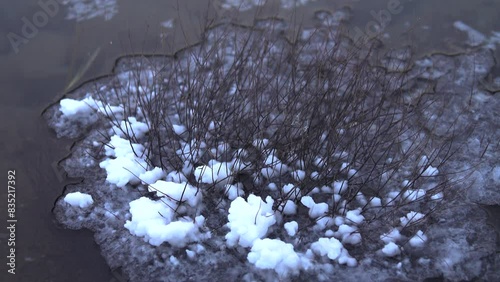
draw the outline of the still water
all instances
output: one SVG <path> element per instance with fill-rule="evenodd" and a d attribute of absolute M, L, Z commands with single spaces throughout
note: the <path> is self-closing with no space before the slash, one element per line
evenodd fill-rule
<path fill-rule="evenodd" d="M 235 16 L 221 8 L 223 0 L 212 2 L 197 0 L 180 1 L 162 0 L 81 1 L 71 0 L 67 6 L 61 6 L 46 18 L 38 17 L 43 9 L 37 0 L 1 1 L 0 6 L 0 142 L 1 169 L 7 182 L 7 170 L 16 169 L 16 275 L 6 275 L 5 260 L 8 234 L 2 226 L 0 230 L 1 254 L 2 259 L 0 281 L 119 281 L 106 265 L 90 232 L 65 230 L 57 227 L 51 213 L 53 202 L 61 193 L 65 184 L 70 183 L 56 168 L 57 161 L 68 153 L 71 140 L 57 140 L 40 116 L 41 111 L 51 102 L 60 97 L 67 90 L 90 78 L 110 72 L 116 58 L 120 55 L 134 53 L 168 53 L 197 41 L 201 30 L 207 22 L 217 18 Z M 237 21 L 250 24 L 255 17 L 279 16 L 304 25 L 313 25 L 313 13 L 319 9 L 334 10 L 348 5 L 353 10 L 349 28 L 366 31 L 372 21 L 382 20 L 381 15 L 391 15 L 385 18 L 384 43 L 391 48 L 410 43 L 419 55 L 438 50 L 448 52 L 460 51 L 463 47 L 455 43 L 465 40 L 464 35 L 453 27 L 453 22 L 460 20 L 486 35 L 500 30 L 498 15 L 500 0 L 441 0 L 399 1 L 398 13 L 391 13 L 390 0 L 327 0 L 313 1 L 292 12 L 273 2 L 258 9 L 252 9 L 238 14 Z M 12 42 L 12 33 L 23 36 L 24 19 L 42 21 L 40 28 L 22 41 Z M 102 3 L 103 7 L 89 7 L 84 14 L 75 13 L 78 3 Z M 1 189 L 0 195 L 2 218 L 6 216 L 7 189 Z"/>

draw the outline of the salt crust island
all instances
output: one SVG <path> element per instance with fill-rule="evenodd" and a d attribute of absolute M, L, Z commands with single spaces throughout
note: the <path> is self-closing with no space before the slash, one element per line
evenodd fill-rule
<path fill-rule="evenodd" d="M 118 59 L 113 74 L 84 84 L 48 109 L 44 115 L 59 137 L 81 138 L 61 165 L 70 176 L 86 178 L 83 182 L 67 186 L 55 207 L 55 216 L 65 227 L 74 229 L 87 228 L 95 232 L 95 238 L 111 268 L 120 270 L 132 281 L 204 281 L 210 279 L 225 281 L 329 281 L 333 277 L 340 281 L 423 281 L 428 278 L 440 277 L 452 281 L 480 279 L 500 282 L 496 233 L 486 222 L 486 214 L 473 203 L 500 204 L 499 143 L 485 146 L 486 138 L 479 138 L 487 131 L 489 140 L 500 140 L 500 96 L 480 87 L 496 64 L 490 49 L 496 46 L 491 40 L 477 44 L 467 53 L 452 55 L 434 54 L 412 61 L 410 48 L 388 52 L 379 62 L 386 70 L 396 71 L 406 68 L 410 86 L 403 91 L 404 101 L 410 104 L 424 94 L 430 84 L 434 85 L 435 95 L 448 97 L 424 109 L 419 115 L 430 117 L 425 125 L 433 137 L 445 138 L 453 126 L 464 127 L 474 123 L 473 132 L 457 142 L 464 145 L 446 163 L 446 167 L 433 166 L 433 156 L 422 154 L 415 156 L 413 169 L 425 180 L 418 182 L 402 177 L 412 173 L 404 166 L 389 188 L 383 194 L 367 195 L 360 191 L 352 196 L 350 190 L 363 170 L 350 160 L 350 151 L 339 152 L 335 161 L 340 164 L 329 182 L 317 187 L 304 188 L 306 181 L 324 179 L 325 156 L 318 155 L 312 162 L 313 170 L 298 159 L 289 160 L 274 146 L 273 131 L 255 137 L 248 147 L 232 147 L 229 140 L 214 140 L 212 133 L 225 126 L 221 120 L 203 120 L 203 134 L 190 134 L 194 127 L 189 118 L 197 113 L 186 104 L 177 105 L 176 97 L 186 92 L 188 76 L 168 77 L 169 66 L 177 66 L 176 74 L 189 74 L 203 58 L 208 67 L 219 57 L 226 66 L 218 68 L 227 74 L 238 55 L 238 40 L 248 39 L 276 37 L 272 43 L 276 46 L 287 44 L 281 32 L 288 24 L 276 19 L 257 21 L 257 30 L 228 24 L 207 30 L 205 43 L 186 48 L 173 57 L 157 56 L 131 56 Z M 179 167 L 168 170 L 151 161 L 151 144 L 147 143 L 152 132 L 150 112 L 134 97 L 141 97 L 152 103 L 157 98 L 173 100 L 165 110 L 172 142 L 173 154 L 182 162 Z M 304 29 L 300 35 L 306 50 L 298 58 L 306 61 L 324 46 L 342 45 L 341 50 L 349 50 L 355 43 L 325 33 Z M 343 18 L 343 14 L 320 12 L 315 15 L 322 28 L 335 29 Z M 451 179 L 449 189 L 460 191 L 461 197 L 447 198 L 448 190 L 433 189 L 444 176 Z M 391 216 L 378 223 L 374 214 L 392 206 Z M 235 97 L 238 87 L 229 87 L 226 95 Z M 500 77 L 492 80 L 492 87 L 500 88 Z M 272 61 L 275 49 L 270 46 L 267 60 Z M 251 179 L 239 182 L 241 173 L 249 175 Z M 445 170 L 462 171 L 464 175 L 445 173 Z M 457 28 L 467 32 L 465 23 L 458 23 Z M 160 84 L 178 86 L 166 91 Z M 484 161 L 471 168 L 480 155 Z M 199 104 L 216 106 L 200 99 Z M 249 187 L 263 187 L 254 192 Z M 340 135 L 348 129 L 338 128 Z M 217 49 L 215 56 L 206 55 Z M 432 213 L 439 206 L 447 207 Z M 160 95 L 159 89 L 170 93 Z"/>

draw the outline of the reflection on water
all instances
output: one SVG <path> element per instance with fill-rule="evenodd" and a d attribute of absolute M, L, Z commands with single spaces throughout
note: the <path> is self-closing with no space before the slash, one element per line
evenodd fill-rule
<path fill-rule="evenodd" d="M 106 20 L 110 20 L 118 13 L 118 9 L 117 5 L 116 0 L 66 0 L 63 2 L 65 6 L 66 5 L 68 10 L 66 18 L 70 20 L 82 21 L 91 19 L 97 17 L 102 17 Z"/>
<path fill-rule="evenodd" d="M 444 0 L 440 1 L 424 0 L 418 1 L 400 0 L 400 13 L 390 15 L 390 19 L 383 31 L 386 38 L 385 43 L 394 47 L 401 44 L 410 44 L 419 55 L 437 50 L 451 52 L 460 50 L 456 43 L 461 42 L 466 38 L 453 25 L 455 21 L 462 21 L 484 34 L 489 34 L 493 31 L 500 31 L 500 23 L 496 19 L 496 15 L 500 8 L 500 1 L 492 0 L 480 0 L 476 1 L 460 0 Z M 355 11 L 352 21 L 352 25 L 364 30 L 370 21 L 380 22 L 380 16 L 383 10 L 388 11 L 388 3 L 393 1 L 381 0 L 361 0 L 352 2 Z"/>
<path fill-rule="evenodd" d="M 68 84 L 75 85 L 86 79 L 109 72 L 116 57 L 124 53 L 160 53 L 169 52 L 197 41 L 206 21 L 220 14 L 225 15 L 222 11 L 214 11 L 224 3 L 244 3 L 240 0 L 218 1 L 216 5 L 206 4 L 200 5 L 200 1 L 150 0 L 146 2 L 134 0 L 97 0 L 87 1 L 67 0 L 64 12 L 53 16 L 27 43 L 20 46 L 18 55 L 14 53 L 11 44 L 6 39 L 9 32 L 21 34 L 23 17 L 31 18 L 40 8 L 35 1 L 4 1 L 0 10 L 0 43 L 0 81 L 2 88 L 0 95 L 0 133 L 4 137 L 1 141 L 2 172 L 13 168 L 19 170 L 18 211 L 19 224 L 18 235 L 18 281 L 109 281 L 111 275 L 89 233 L 81 231 L 76 232 L 58 229 L 53 223 L 50 210 L 55 199 L 61 192 L 64 183 L 60 183 L 53 169 L 53 164 L 67 152 L 64 141 L 55 139 L 49 132 L 38 114 L 46 105 L 60 95 Z M 454 51 L 463 48 L 455 43 L 466 40 L 466 35 L 454 28 L 453 23 L 459 20 L 488 36 L 493 31 L 500 31 L 500 22 L 496 21 L 500 5 L 500 1 L 490 0 L 445 0 L 437 2 L 432 0 L 410 1 L 401 1 L 403 8 L 399 14 L 393 14 L 383 30 L 385 43 L 389 46 L 411 44 L 420 54 L 436 50 Z M 336 1 L 296 1 L 304 5 L 294 13 L 289 9 L 278 9 L 272 5 L 256 14 L 250 10 L 237 16 L 250 24 L 254 17 L 278 16 L 293 18 L 298 24 L 313 25 L 313 11 L 320 9 L 333 10 L 351 4 L 353 11 L 350 27 L 364 30 L 369 22 L 377 19 L 373 16 L 387 8 L 387 0 L 342 0 Z M 162 27 L 163 22 L 173 19 L 173 28 Z M 5 237 L 1 232 L 0 240 L 3 248 Z M 6 191 L 2 190 L 0 195 L 4 200 Z M 86 69 L 81 75 L 77 75 L 79 69 Z M 234 9 L 235 5 L 229 4 L 228 8 Z M 254 1 L 243 1 L 247 3 L 259 3 Z M 101 50 L 97 55 L 94 50 Z"/>

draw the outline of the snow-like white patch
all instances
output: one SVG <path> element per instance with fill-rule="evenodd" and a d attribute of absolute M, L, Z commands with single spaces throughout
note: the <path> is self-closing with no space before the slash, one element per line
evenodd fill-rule
<path fill-rule="evenodd" d="M 269 1 L 266 0 L 223 0 L 221 7 L 224 9 L 237 9 L 240 11 L 247 11 L 257 7 L 260 7 L 264 5 Z M 303 6 L 315 0 L 280 0 L 281 8 L 286 9 L 294 9 L 292 8 Z"/>
<path fill-rule="evenodd" d="M 224 191 L 227 196 L 229 200 L 233 200 L 236 199 L 236 198 L 244 195 L 244 192 L 241 183 L 236 184 L 238 185 L 234 185 L 228 184 L 224 186 Z"/>
<path fill-rule="evenodd" d="M 269 142 L 269 140 L 264 138 L 265 139 L 255 139 L 252 143 L 252 145 L 256 148 L 260 150 L 264 150 L 264 148 L 268 146 Z"/>
<path fill-rule="evenodd" d="M 385 256 L 389 257 L 393 257 L 398 255 L 402 252 L 401 251 L 398 245 L 393 242 L 389 242 L 383 247 L 382 252 Z"/>
<path fill-rule="evenodd" d="M 193 259 L 196 257 L 196 253 L 195 252 L 188 249 L 185 250 L 188 257 L 188 258 Z"/>
<path fill-rule="evenodd" d="M 173 28 L 174 24 L 174 20 L 172 19 L 168 19 L 170 20 L 167 20 L 161 23 L 161 26 L 165 27 L 163 28 L 167 28 L 169 29 Z"/>
<path fill-rule="evenodd" d="M 423 199 L 426 194 L 426 191 L 423 189 L 415 189 L 417 190 L 407 189 L 403 194 L 403 199 L 407 202 L 412 202 L 417 201 Z"/>
<path fill-rule="evenodd" d="M 269 179 L 280 176 L 284 175 L 288 170 L 288 166 L 282 163 L 280 159 L 275 155 L 275 150 L 266 150 L 264 153 L 265 157 L 264 164 L 264 168 L 262 168 L 260 172 L 265 178 Z"/>
<path fill-rule="evenodd" d="M 227 9 L 237 9 L 240 11 L 246 11 L 252 9 L 252 8 L 264 5 L 266 2 L 266 0 L 224 0 L 222 4 L 222 8 Z"/>
<path fill-rule="evenodd" d="M 392 191 L 388 193 L 387 193 L 385 198 L 384 199 L 384 203 L 385 205 L 390 206 L 394 205 L 396 201 L 402 194 L 400 191 Z"/>
<path fill-rule="evenodd" d="M 78 100 L 67 98 L 61 100 L 59 109 L 65 117 L 71 118 L 72 117 L 79 117 L 90 114 L 90 113 L 94 112 L 96 107 L 97 103 L 93 98 L 89 97 L 82 100 Z"/>
<path fill-rule="evenodd" d="M 357 209 L 355 210 L 351 210 L 346 213 L 346 220 L 351 223 L 354 224 L 358 225 L 362 223 L 364 220 L 365 219 L 363 215 L 361 215 L 361 209 Z"/>
<path fill-rule="evenodd" d="M 326 214 L 327 213 L 329 208 L 328 204 L 324 203 L 315 203 L 311 196 L 305 196 L 301 198 L 301 203 L 305 206 L 309 208 L 309 216 L 314 219 Z"/>
<path fill-rule="evenodd" d="M 149 131 L 149 127 L 146 123 L 137 121 L 137 119 L 133 117 L 129 117 L 127 121 L 121 121 L 120 123 L 120 127 L 114 126 L 113 129 L 116 134 L 120 137 L 123 138 L 127 136 L 129 136 L 137 138 L 141 138 Z"/>
<path fill-rule="evenodd" d="M 439 174 L 439 170 L 435 167 L 431 166 L 430 163 L 430 162 L 426 155 L 422 156 L 418 164 L 421 170 L 422 176 L 427 176 L 427 177 L 431 176 L 435 176 Z"/>
<path fill-rule="evenodd" d="M 197 142 L 193 140 L 189 143 L 184 142 L 180 142 L 181 148 L 176 151 L 177 155 L 184 161 L 191 162 L 197 162 L 200 156 L 202 155 L 203 151 L 206 147 L 206 143 L 204 142 Z"/>
<path fill-rule="evenodd" d="M 215 182 L 215 181 L 212 170 L 209 166 L 207 166 L 203 165 L 205 166 L 200 166 L 195 169 L 194 174 L 197 181 L 201 183 L 211 184 L 211 183 Z"/>
<path fill-rule="evenodd" d="M 196 168 L 194 172 L 195 177 L 198 182 L 208 184 L 215 184 L 222 185 L 229 184 L 232 180 L 232 164 L 227 162 L 222 162 L 213 161 L 211 166 L 204 165 Z"/>
<path fill-rule="evenodd" d="M 382 202 L 380 198 L 376 197 L 374 197 L 369 200 L 369 202 L 370 206 L 375 207 L 380 207 L 382 206 Z"/>
<path fill-rule="evenodd" d="M 412 211 L 408 213 L 407 212 L 406 216 L 400 218 L 400 222 L 402 227 L 405 227 L 409 225 L 419 221 L 424 218 L 425 215 L 417 212 Z"/>
<path fill-rule="evenodd" d="M 319 240 L 311 245 L 311 250 L 317 255 L 322 256 L 326 256 L 330 259 L 336 261 L 340 264 L 346 264 L 349 266 L 357 266 L 357 261 L 349 255 L 348 251 L 343 247 L 342 243 L 335 238 L 319 238 Z"/>
<path fill-rule="evenodd" d="M 313 171 L 310 176 L 311 179 L 314 180 L 318 180 L 320 179 L 320 175 L 319 172 L 315 171 Z"/>
<path fill-rule="evenodd" d="M 314 160 L 314 164 L 319 168 L 323 168 L 326 164 L 326 160 L 324 158 L 318 157 Z"/>
<path fill-rule="evenodd" d="M 383 242 L 387 244 L 391 242 L 395 242 L 399 241 L 402 237 L 398 229 L 394 228 L 388 233 L 385 233 L 380 236 L 380 238 Z"/>
<path fill-rule="evenodd" d="M 327 193 L 334 193 L 333 188 L 332 188 L 328 186 L 324 185 L 325 186 L 322 186 L 320 190 L 322 191 L 320 192 Z"/>
<path fill-rule="evenodd" d="M 438 192 L 440 193 L 437 193 L 431 196 L 431 199 L 437 201 L 441 200 L 445 197 L 444 196 L 443 192 Z"/>
<path fill-rule="evenodd" d="M 243 247 L 251 247 L 255 240 L 264 238 L 267 234 L 269 228 L 277 222 L 272 207 L 274 201 L 269 195 L 264 203 L 260 197 L 250 194 L 246 202 L 243 198 L 239 197 L 232 201 L 229 210 L 228 221 L 227 225 L 231 231 L 226 234 L 227 245 L 231 247 L 237 244 Z"/>
<path fill-rule="evenodd" d="M 315 14 L 315 18 L 321 21 L 323 25 L 331 27 L 340 25 L 341 23 L 349 18 L 349 14 L 341 10 L 337 10 L 332 12 L 322 11 L 318 12 Z M 282 0 L 282 3 L 287 1 L 293 3 L 301 2 L 302 6 L 303 5 L 310 1 L 308 0 L 303 0 L 299 1 L 291 0 Z M 339 134 L 344 134 L 346 130 L 342 129 L 338 129 Z"/>
<path fill-rule="evenodd" d="M 154 201 L 146 197 L 142 197 L 129 203 L 130 206 L 131 220 L 127 220 L 124 226 L 135 236 L 144 237 L 144 240 L 154 246 L 158 246 L 165 242 L 167 242 L 173 246 L 178 247 L 184 247 L 189 243 L 205 239 L 209 237 L 210 233 L 202 233 L 198 230 L 204 223 L 204 217 L 200 215 L 194 219 L 188 218 L 182 218 L 177 221 L 173 221 L 175 212 L 162 201 Z"/>
<path fill-rule="evenodd" d="M 423 58 L 423 59 L 416 60 L 415 63 L 417 66 L 424 67 L 431 67 L 435 64 L 434 63 L 431 59 L 427 58 Z"/>
<path fill-rule="evenodd" d="M 324 230 L 325 228 L 333 226 L 335 223 L 336 222 L 334 218 L 328 216 L 324 216 L 322 217 L 318 217 L 320 218 L 316 219 L 316 223 L 314 227 L 313 228 L 314 230 L 319 231 Z"/>
<path fill-rule="evenodd" d="M 153 169 L 140 174 L 139 177 L 142 182 L 147 184 L 151 184 L 156 182 L 156 181 L 161 179 L 165 177 L 165 173 L 161 168 L 157 167 L 153 168 Z"/>
<path fill-rule="evenodd" d="M 175 125 L 174 123 L 173 127 L 173 131 L 178 135 L 180 135 L 187 131 L 187 128 L 183 125 Z"/>
<path fill-rule="evenodd" d="M 141 236 L 146 233 L 147 227 L 152 223 L 156 223 L 159 225 L 168 224 L 173 219 L 174 215 L 173 210 L 166 205 L 161 201 L 154 201 L 146 197 L 142 197 L 129 203 L 130 207 L 130 212 L 132 215 L 132 221 L 127 221 L 125 227 L 132 231 L 133 230 L 129 229 L 133 227 L 135 234 L 143 234 L 137 236 Z"/>
<path fill-rule="evenodd" d="M 174 182 L 178 183 L 187 182 L 187 179 L 183 173 L 178 171 L 172 171 L 166 175 L 165 180 L 170 182 Z"/>
<path fill-rule="evenodd" d="M 491 171 L 493 181 L 498 184 L 500 184 L 500 166 L 495 166 L 497 167 L 493 168 L 492 173 Z"/>
<path fill-rule="evenodd" d="M 297 206 L 294 202 L 290 200 L 287 200 L 279 206 L 282 208 L 283 214 L 288 215 L 295 215 L 297 211 Z"/>
<path fill-rule="evenodd" d="M 428 238 L 427 237 L 421 230 L 418 230 L 416 234 L 409 240 L 410 245 L 413 247 L 421 247 L 424 245 Z"/>
<path fill-rule="evenodd" d="M 68 7 L 67 8 L 67 14 L 66 19 L 80 21 L 88 20 L 94 18 L 98 17 L 102 17 L 106 20 L 110 20 L 118 13 L 117 2 L 116 0 L 59 0 L 57 1 Z"/>
<path fill-rule="evenodd" d="M 285 9 L 291 9 L 297 7 L 303 6 L 308 4 L 308 3 L 316 1 L 317 0 L 281 0 L 281 7 Z"/>
<path fill-rule="evenodd" d="M 429 166 L 422 172 L 422 176 L 435 176 L 439 174 L 439 170 L 435 167 L 431 166 Z"/>
<path fill-rule="evenodd" d="M 358 202 L 361 206 L 365 206 L 369 203 L 368 202 L 366 198 L 362 192 L 358 192 L 355 197 Z"/>
<path fill-rule="evenodd" d="M 178 202 L 183 202 L 187 203 L 190 207 L 196 207 L 201 200 L 201 192 L 195 187 L 187 183 L 181 183 L 169 182 L 161 180 L 157 180 L 154 184 L 149 185 L 148 190 L 152 192 L 156 192 L 156 195 L 160 197 L 164 197 L 164 201 L 168 203 L 170 207 L 175 208 L 179 205 Z"/>
<path fill-rule="evenodd" d="M 171 263 L 176 266 L 180 264 L 179 260 L 174 256 L 172 254 L 169 258 L 170 263 Z"/>
<path fill-rule="evenodd" d="M 295 236 L 298 230 L 298 223 L 296 221 L 292 221 L 284 224 L 284 227 L 288 234 L 288 235 L 292 237 Z"/>
<path fill-rule="evenodd" d="M 311 250 L 316 254 L 322 256 L 326 256 L 332 260 L 336 260 L 341 254 L 343 247 L 342 243 L 338 240 L 334 238 L 321 238 L 316 242 L 314 242 L 311 246 Z"/>
<path fill-rule="evenodd" d="M 122 157 L 133 158 L 139 156 L 143 154 L 145 150 L 144 146 L 140 144 L 133 143 L 126 139 L 124 139 L 117 135 L 112 135 L 109 142 L 110 143 L 106 144 L 105 151 L 106 156 L 113 157 Z"/>
<path fill-rule="evenodd" d="M 348 185 L 347 181 L 335 181 L 333 184 L 334 193 L 337 194 L 341 194 L 346 191 L 347 191 L 348 187 Z"/>
<path fill-rule="evenodd" d="M 293 178 L 298 182 L 302 181 L 303 180 L 304 180 L 306 174 L 305 171 L 301 170 L 296 170 L 291 172 Z"/>
<path fill-rule="evenodd" d="M 287 184 L 283 186 L 282 190 L 285 195 L 292 200 L 299 198 L 300 198 L 301 194 L 300 188 L 293 184 Z"/>
<path fill-rule="evenodd" d="M 348 244 L 355 245 L 361 243 L 362 237 L 361 239 L 361 235 L 358 230 L 357 227 L 350 226 L 345 224 L 341 224 L 338 229 L 335 233 L 334 231 L 334 236 L 339 239 L 340 239 L 343 244 Z"/>
<path fill-rule="evenodd" d="M 140 157 L 144 152 L 144 146 L 137 144 L 132 144 L 127 140 L 123 139 L 116 135 L 112 136 L 110 141 L 105 148 L 107 156 L 114 157 L 116 158 L 107 158 L 99 164 L 100 167 L 105 169 L 107 173 L 107 181 L 119 187 L 124 187 L 127 183 L 136 184 L 140 182 L 139 176 L 147 171 L 146 170 L 147 164 L 144 159 Z"/>
<path fill-rule="evenodd" d="M 280 277 L 285 277 L 291 274 L 298 274 L 300 270 L 309 268 L 310 262 L 306 257 L 300 256 L 295 252 L 292 244 L 288 244 L 278 239 L 259 239 L 255 240 L 250 252 L 247 257 L 248 261 L 253 264 L 258 268 L 263 269 L 274 269 Z"/>
<path fill-rule="evenodd" d="M 464 248 L 463 244 L 458 243 L 450 239 L 448 239 L 442 243 L 446 251 L 441 254 L 438 260 L 435 260 L 435 267 L 442 270 L 446 276 L 452 273 L 456 273 L 456 265 L 464 261 L 464 257 L 465 259 L 463 248 Z"/>
<path fill-rule="evenodd" d="M 277 189 L 277 185 L 274 183 L 272 182 L 268 184 L 267 187 L 268 189 L 272 191 L 276 191 Z"/>
<path fill-rule="evenodd" d="M 232 172 L 235 174 L 245 171 L 247 171 L 251 169 L 252 168 L 252 164 L 249 162 L 242 161 L 242 160 L 238 158 L 234 158 L 232 162 Z"/>
<path fill-rule="evenodd" d="M 94 202 L 91 195 L 79 192 L 72 192 L 74 193 L 69 193 L 64 197 L 64 201 L 72 206 L 76 207 L 85 208 L 93 204 Z"/>
<path fill-rule="evenodd" d="M 334 222 L 336 226 L 340 226 L 345 223 L 345 218 L 342 216 L 336 216 L 334 220 Z"/>
<path fill-rule="evenodd" d="M 468 39 L 468 43 L 472 46 L 478 46 L 486 41 L 486 36 L 468 25 L 461 21 L 455 21 L 453 25 L 455 28 L 466 33 L 467 33 Z"/>

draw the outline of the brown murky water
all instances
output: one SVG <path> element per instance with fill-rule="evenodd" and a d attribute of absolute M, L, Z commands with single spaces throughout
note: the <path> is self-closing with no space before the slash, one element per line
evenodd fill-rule
<path fill-rule="evenodd" d="M 194 43 L 206 20 L 219 16 L 233 16 L 221 11 L 218 6 L 195 0 L 183 1 L 157 0 L 142 1 L 124 0 L 118 2 L 118 14 L 108 21 L 101 17 L 79 22 L 65 19 L 66 10 L 62 7 L 34 37 L 20 47 L 17 55 L 6 37 L 9 32 L 20 34 L 24 17 L 30 18 L 40 10 L 36 0 L 24 1 L 3 1 L 0 5 L 0 68 L 0 145 L 1 169 L 7 182 L 7 169 L 15 169 L 17 173 L 17 215 L 16 241 L 17 275 L 6 275 L 5 268 L 6 242 L 7 234 L 2 226 L 0 233 L 2 263 L 0 281 L 117 281 L 102 258 L 90 232 L 64 230 L 55 226 L 51 212 L 52 205 L 66 183 L 61 181 L 53 167 L 56 162 L 68 152 L 69 141 L 57 140 L 46 126 L 40 115 L 42 109 L 62 94 L 74 76 L 96 50 L 101 50 L 80 81 L 109 72 L 116 58 L 121 54 L 145 52 L 150 53 L 170 52 L 187 44 Z M 470 1 L 466 0 L 420 1 L 400 0 L 401 10 L 398 14 L 392 14 L 384 31 L 387 35 L 385 41 L 388 46 L 413 45 L 418 54 L 439 50 L 453 52 L 462 48 L 452 43 L 461 41 L 464 35 L 453 28 L 452 23 L 457 20 L 461 20 L 487 35 L 492 31 L 500 31 L 500 22 L 497 17 L 500 10 L 500 0 Z M 388 9 L 389 0 L 357 0 L 329 1 L 315 1 L 293 13 L 288 10 L 278 9 L 276 5 L 268 5 L 258 12 L 248 11 L 238 16 L 242 22 L 250 23 L 254 17 L 280 16 L 306 24 L 312 24 L 313 12 L 319 9 L 332 10 L 350 4 L 354 13 L 350 25 L 365 30 L 367 24 L 375 18 L 372 14 Z M 6 217 L 6 189 L 2 188 L 0 195 L 2 218 Z M 163 28 L 160 23 L 173 18 L 174 29 Z"/>

